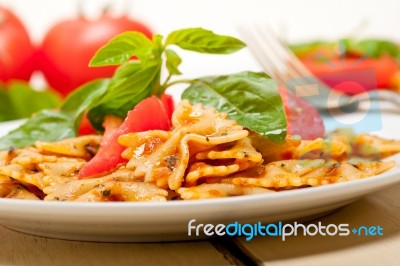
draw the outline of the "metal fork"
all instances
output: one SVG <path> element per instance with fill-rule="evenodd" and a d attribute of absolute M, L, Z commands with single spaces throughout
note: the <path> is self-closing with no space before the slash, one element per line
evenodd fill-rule
<path fill-rule="evenodd" d="M 345 94 L 330 88 L 311 73 L 293 53 L 290 49 L 287 44 L 278 38 L 273 31 L 265 27 L 245 27 L 241 26 L 236 28 L 255 58 L 263 68 L 271 77 L 275 79 L 279 86 L 284 86 L 291 92 L 298 96 L 302 97 L 318 109 L 322 110 L 343 109 L 356 110 L 360 105 L 361 102 L 367 102 L 379 100 L 393 103 L 400 108 L 400 93 L 384 90 L 377 90 L 361 93 L 353 96 L 349 96 Z"/>

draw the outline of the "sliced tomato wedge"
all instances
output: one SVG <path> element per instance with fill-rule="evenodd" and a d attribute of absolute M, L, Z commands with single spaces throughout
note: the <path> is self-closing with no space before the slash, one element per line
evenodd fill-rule
<path fill-rule="evenodd" d="M 121 164 L 127 162 L 127 160 L 121 157 L 121 153 L 126 149 L 118 143 L 118 139 L 121 135 L 134 132 L 139 132 L 151 130 L 169 130 L 171 126 L 171 122 L 165 107 L 162 101 L 153 95 L 152 97 L 143 100 L 132 110 L 128 112 L 128 114 L 123 123 L 119 125 L 117 120 L 107 117 L 104 124 L 105 132 L 98 153 L 87 163 L 83 167 L 80 171 L 78 177 L 79 179 L 96 177 L 110 172 L 116 168 Z"/>

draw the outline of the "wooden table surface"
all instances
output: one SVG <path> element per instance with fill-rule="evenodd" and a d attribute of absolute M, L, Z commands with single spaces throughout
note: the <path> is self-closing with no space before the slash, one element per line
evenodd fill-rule
<path fill-rule="evenodd" d="M 257 238 L 247 242 L 244 238 L 169 243 L 152 243 L 148 244 L 132 243 L 98 243 L 58 240 L 33 236 L 13 231 L 0 226 L 0 265 L 37 266 L 56 265 L 144 265 L 148 266 L 155 265 L 287 265 L 306 266 L 321 265 L 400 265 L 400 184 L 369 196 L 310 223 L 321 221 L 323 224 L 334 223 L 348 223 L 352 227 L 364 225 L 380 225 L 383 229 L 384 236 L 365 236 L 361 237 L 352 235 L 345 237 L 302 236 L 290 237 L 284 242 L 279 238 L 269 237 Z"/>

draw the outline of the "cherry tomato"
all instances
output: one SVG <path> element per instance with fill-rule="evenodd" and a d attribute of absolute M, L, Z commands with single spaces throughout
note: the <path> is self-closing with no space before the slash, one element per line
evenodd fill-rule
<path fill-rule="evenodd" d="M 88 118 L 86 113 L 85 113 L 82 118 L 80 125 L 78 129 L 78 134 L 79 136 L 84 135 L 88 135 L 97 133 L 96 132 L 96 131 L 91 124 Z"/>
<path fill-rule="evenodd" d="M 171 126 L 171 122 L 169 118 L 166 110 L 161 100 L 154 96 L 145 99 L 138 104 L 136 106 L 133 110 L 129 111 L 127 116 L 123 123 L 118 127 L 118 123 L 114 122 L 117 120 L 108 118 L 104 123 L 105 131 L 98 153 L 87 163 L 83 167 L 80 171 L 78 176 L 81 180 L 83 178 L 94 177 L 109 172 L 116 168 L 119 164 L 127 162 L 127 160 L 121 157 L 121 153 L 126 149 L 118 143 L 118 139 L 121 135 L 133 132 L 139 132 L 158 129 L 161 130 L 169 130 Z"/>
<path fill-rule="evenodd" d="M 46 35 L 41 46 L 40 53 L 40 67 L 51 87 L 59 91 L 62 95 L 66 95 L 82 84 L 90 80 L 98 78 L 111 76 L 115 72 L 115 67 L 88 68 L 90 60 L 97 50 L 109 41 L 113 37 L 125 31 L 139 31 L 151 38 L 152 34 L 148 27 L 137 21 L 130 19 L 125 16 L 116 18 L 105 14 L 96 20 L 90 20 L 80 17 L 62 21 L 52 27 Z"/>
<path fill-rule="evenodd" d="M 35 68 L 34 60 L 35 50 L 26 29 L 17 16 L 10 11 L 0 6 L 0 81 L 6 82 L 12 79 L 29 80 L 31 75 Z"/>
<path fill-rule="evenodd" d="M 172 96 L 168 94 L 163 94 L 161 97 L 161 101 L 162 101 L 166 110 L 167 114 L 170 119 L 171 120 L 174 109 L 174 101 Z"/>

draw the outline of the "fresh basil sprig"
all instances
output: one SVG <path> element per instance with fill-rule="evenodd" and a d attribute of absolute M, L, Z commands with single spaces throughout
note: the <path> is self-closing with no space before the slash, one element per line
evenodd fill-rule
<path fill-rule="evenodd" d="M 211 31 L 200 28 L 189 28 L 180 30 L 174 31 L 165 38 L 160 35 L 154 35 L 152 41 L 143 39 L 145 35 L 128 32 L 123 33 L 115 37 L 97 51 L 90 63 L 91 66 L 98 67 L 109 65 L 121 64 L 114 76 L 107 93 L 95 108 L 89 111 L 89 118 L 96 128 L 101 129 L 101 125 L 104 115 L 111 114 L 124 117 L 128 111 L 132 109 L 137 103 L 151 95 L 161 96 L 167 88 L 179 81 L 172 83 L 169 82 L 172 76 L 182 75 L 179 67 L 182 61 L 181 57 L 170 47 L 177 46 L 183 49 L 202 53 L 215 54 L 227 54 L 235 52 L 244 47 L 246 44 L 235 38 L 216 34 Z M 164 65 L 168 73 L 167 78 L 161 82 L 161 72 Z M 133 62 L 130 58 L 135 55 L 139 60 Z"/>
<path fill-rule="evenodd" d="M 230 54 L 243 48 L 246 44 L 235 38 L 216 34 L 211 31 L 200 28 L 189 28 L 175 31 L 165 37 L 158 35 L 154 35 L 151 41 L 142 34 L 135 32 L 125 32 L 115 37 L 98 50 L 90 62 L 90 66 L 97 67 L 113 65 L 120 65 L 111 79 L 102 79 L 90 82 L 82 86 L 71 94 L 58 111 L 44 111 L 31 118 L 22 126 L 0 139 L 0 150 L 6 149 L 11 146 L 21 147 L 33 144 L 36 140 L 49 141 L 55 141 L 68 137 L 75 137 L 82 117 L 86 111 L 91 122 L 100 131 L 104 115 L 111 114 L 123 117 L 140 101 L 152 95 L 161 96 L 167 88 L 177 83 L 186 83 L 190 85 L 183 94 L 183 98 L 189 99 L 196 103 L 202 103 L 207 106 L 212 106 L 229 115 L 231 119 L 236 119 L 240 124 L 277 142 L 284 140 L 286 133 L 286 119 L 282 103 L 274 83 L 267 74 L 247 72 L 226 76 L 201 78 L 193 80 L 170 80 L 174 76 L 178 76 L 182 74 L 179 69 L 182 59 L 172 46 L 191 51 L 213 54 Z M 161 80 L 161 71 L 167 71 L 166 79 Z"/>

